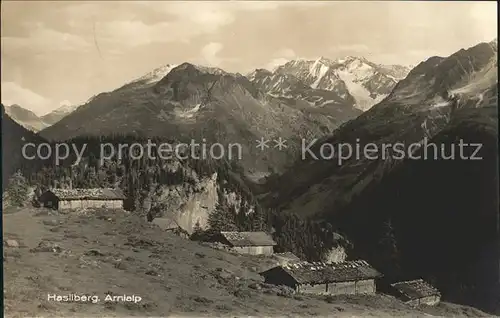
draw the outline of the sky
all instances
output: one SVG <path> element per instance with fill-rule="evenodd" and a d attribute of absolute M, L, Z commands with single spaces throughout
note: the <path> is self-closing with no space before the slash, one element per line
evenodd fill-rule
<path fill-rule="evenodd" d="M 165 64 L 180 64 L 184 62 L 219 67 L 227 71 L 245 74 L 257 68 L 272 68 L 289 60 L 299 58 L 315 59 L 321 56 L 334 59 L 349 55 L 362 56 L 376 63 L 414 65 L 432 56 L 447 56 L 459 50 L 497 37 L 497 3 L 490 1 L 451 2 L 351 1 L 328 2 L 298 1 L 218 1 L 214 2 L 176 1 L 101 1 L 91 2 L 69 1 L 1 1 L 1 101 L 7 105 L 16 103 L 40 115 L 47 113 L 65 104 L 82 104 L 96 94 L 112 90 Z"/>

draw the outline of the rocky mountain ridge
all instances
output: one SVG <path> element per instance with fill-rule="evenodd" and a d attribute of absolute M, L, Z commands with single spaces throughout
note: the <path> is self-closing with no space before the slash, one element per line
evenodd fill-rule
<path fill-rule="evenodd" d="M 26 128 L 18 123 L 8 115 L 8 107 L 4 107 L 2 103 L 1 107 L 2 129 L 2 153 L 7 155 L 2 156 L 2 185 L 5 190 L 9 177 L 18 169 L 28 166 L 39 167 L 39 162 L 37 160 L 29 161 L 24 158 L 22 152 L 22 148 L 24 144 L 29 142 L 38 144 L 46 141 L 33 131 Z"/>
<path fill-rule="evenodd" d="M 47 114 L 42 116 L 38 116 L 31 111 L 16 104 L 14 104 L 9 106 L 5 105 L 5 112 L 15 121 L 27 129 L 34 132 L 38 132 L 52 125 L 60 120 L 75 110 L 78 106 L 70 105 L 64 105 L 51 112 Z"/>
<path fill-rule="evenodd" d="M 41 120 L 49 126 L 54 124 L 77 109 L 79 105 L 62 105 L 62 106 L 47 114 L 42 116 Z"/>
<path fill-rule="evenodd" d="M 432 57 L 416 66 L 394 89 L 385 99 L 355 119 L 344 124 L 331 135 L 315 144 L 304 160 L 299 159 L 289 171 L 269 182 L 265 201 L 267 205 L 283 212 L 326 221 L 348 237 L 353 238 L 354 254 L 370 261 L 388 274 L 388 279 L 399 280 L 421 275 L 434 282 L 443 292 L 445 299 L 482 308 L 491 312 L 498 310 L 498 299 L 490 297 L 498 292 L 498 229 L 492 225 L 498 224 L 497 158 L 498 154 L 498 54 L 496 41 L 461 50 L 447 57 Z M 352 153 L 339 162 L 340 154 L 325 158 L 323 145 L 346 151 L 345 145 L 351 145 Z M 464 150 L 465 159 L 459 155 L 460 142 L 481 147 L 469 147 Z M 482 160 L 471 159 L 474 153 Z M 396 144 L 403 153 L 396 151 Z M 373 149 L 367 153 L 362 149 Z"/>
<path fill-rule="evenodd" d="M 379 65 L 360 57 L 348 56 L 342 59 L 333 60 L 322 57 L 315 60 L 302 59 L 290 61 L 278 67 L 271 72 L 259 69 L 249 74 L 249 79 L 263 86 L 266 91 L 274 95 L 289 95 L 291 82 L 301 81 L 302 85 L 314 89 L 332 92 L 344 102 L 364 111 L 380 101 L 390 93 L 398 81 L 404 78 L 410 70 L 406 67 L 398 65 Z M 291 75 L 297 80 L 290 80 Z"/>
<path fill-rule="evenodd" d="M 432 57 L 416 66 L 405 79 L 399 82 L 391 93 L 381 102 L 355 119 L 344 124 L 329 137 L 322 140 L 310 149 L 321 158 L 319 152 L 322 143 L 337 145 L 347 143 L 353 147 L 359 143 L 362 150 L 366 144 L 373 143 L 380 149 L 383 144 L 394 144 L 398 142 L 407 145 L 420 142 L 426 137 L 430 138 L 443 129 L 450 121 L 457 109 L 478 108 L 495 105 L 498 101 L 497 92 L 498 77 L 495 65 L 497 57 L 497 47 L 492 43 L 481 43 L 471 48 L 457 52 L 446 58 Z M 345 200 L 350 201 L 352 197 L 372 181 L 375 175 L 383 175 L 401 160 L 391 160 L 390 154 L 383 159 L 379 152 L 376 160 L 371 160 L 362 155 L 346 159 L 339 165 L 336 157 L 329 160 L 314 160 L 311 155 L 304 161 L 299 159 L 289 175 L 285 174 L 280 182 L 281 186 L 274 195 L 276 202 L 283 202 L 292 210 L 316 212 L 330 210 L 337 198 L 338 204 Z M 304 200 L 314 194 L 316 201 Z M 322 206 L 314 207 L 311 205 L 320 202 Z"/>
<path fill-rule="evenodd" d="M 283 169 L 299 146 L 299 139 L 314 136 L 322 136 L 331 132 L 342 123 L 359 115 L 360 111 L 349 105 L 341 104 L 332 104 L 314 108 L 306 99 L 278 98 L 267 94 L 241 74 L 228 73 L 220 69 L 200 66 L 184 63 L 175 67 L 169 66 L 162 68 L 152 76 L 148 75 L 142 79 L 127 84 L 111 92 L 99 94 L 80 107 L 73 113 L 54 125 L 40 132 L 46 138 L 56 140 L 82 135 L 108 135 L 124 133 L 139 133 L 147 136 L 166 135 L 182 138 L 186 141 L 191 139 L 223 144 L 238 143 L 242 145 L 243 153 L 241 161 L 248 174 L 258 174 L 267 173 L 271 167 L 279 171 Z M 287 139 L 289 146 L 285 151 L 270 151 L 263 155 L 255 147 L 256 140 L 263 138 L 270 140 L 279 137 Z M 158 75 L 167 74 L 156 82 L 150 79 Z"/>
<path fill-rule="evenodd" d="M 9 106 L 5 106 L 5 113 L 11 118 L 24 127 L 34 132 L 37 132 L 47 127 L 49 125 L 44 122 L 41 118 L 31 111 L 20 106 L 15 104 Z"/>

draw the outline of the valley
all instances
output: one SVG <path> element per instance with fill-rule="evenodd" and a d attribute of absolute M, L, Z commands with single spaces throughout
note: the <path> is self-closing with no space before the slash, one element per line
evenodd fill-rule
<path fill-rule="evenodd" d="M 337 3 L 295 2 L 174 3 L 124 2 L 112 10 L 104 3 L 48 3 L 37 6 L 38 19 L 19 4 L 10 4 L 14 19 L 2 16 L 12 28 L 2 36 L 2 57 L 8 60 L 2 94 L 2 212 L 3 220 L 4 310 L 7 317 L 45 316 L 56 317 L 130 316 L 399 317 L 500 317 L 500 230 L 498 160 L 498 41 L 491 36 L 492 16 L 485 3 Z M 93 20 L 89 32 L 81 23 L 91 11 Z M 432 15 L 450 7 L 450 18 Z M 85 301 L 72 298 L 75 294 L 93 296 Z"/>

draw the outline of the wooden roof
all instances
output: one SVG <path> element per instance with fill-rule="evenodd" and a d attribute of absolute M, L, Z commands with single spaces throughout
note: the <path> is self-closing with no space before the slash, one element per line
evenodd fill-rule
<path fill-rule="evenodd" d="M 55 189 L 49 190 L 60 200 L 124 200 L 125 197 L 122 191 L 118 189 L 104 188 L 95 188 L 93 189 Z"/>
<path fill-rule="evenodd" d="M 355 281 L 369 279 L 374 279 L 382 276 L 379 272 L 372 267 L 365 261 L 360 260 L 355 261 L 350 261 L 339 263 L 333 263 L 329 264 L 321 263 L 311 263 L 307 262 L 295 263 L 275 267 L 262 273 L 263 276 L 270 275 L 272 271 L 280 270 L 285 272 L 293 278 L 298 284 L 318 284 L 340 282 Z"/>
<path fill-rule="evenodd" d="M 404 296 L 411 300 L 418 299 L 430 296 L 440 296 L 440 291 L 428 283 L 421 279 L 414 280 L 399 282 L 391 284 L 391 286 Z"/>
<path fill-rule="evenodd" d="M 264 232 L 221 232 L 221 235 L 233 246 L 241 247 L 246 246 L 273 246 L 277 244 L 270 235 Z"/>

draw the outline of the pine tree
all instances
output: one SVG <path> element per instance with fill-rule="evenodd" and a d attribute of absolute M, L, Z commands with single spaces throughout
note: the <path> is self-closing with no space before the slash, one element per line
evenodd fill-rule
<path fill-rule="evenodd" d="M 200 225 L 199 221 L 197 221 L 194 226 L 193 231 L 190 237 L 191 240 L 201 240 L 203 236 L 204 232 Z"/>
<path fill-rule="evenodd" d="M 235 215 L 227 205 L 223 203 L 218 203 L 216 209 L 209 215 L 208 222 L 211 229 L 215 231 L 237 231 L 238 229 L 236 225 L 235 219 Z"/>
<path fill-rule="evenodd" d="M 260 231 L 265 230 L 265 219 L 264 210 L 258 205 L 256 205 L 255 208 L 254 212 L 252 214 L 252 230 L 255 231 Z"/>
<path fill-rule="evenodd" d="M 8 186 L 6 190 L 7 194 L 9 200 L 12 205 L 21 207 L 25 205 L 28 199 L 29 187 L 25 178 L 20 171 L 17 171 L 9 180 Z"/>

